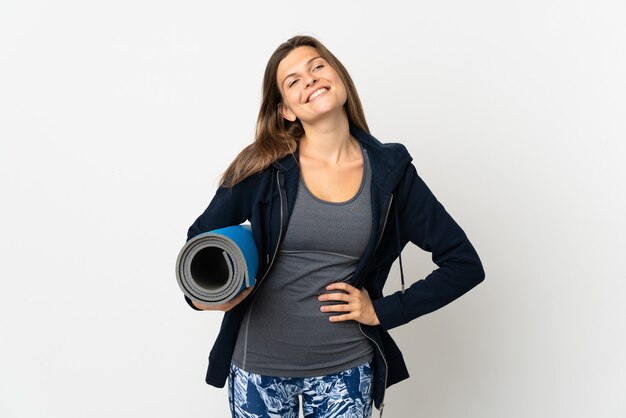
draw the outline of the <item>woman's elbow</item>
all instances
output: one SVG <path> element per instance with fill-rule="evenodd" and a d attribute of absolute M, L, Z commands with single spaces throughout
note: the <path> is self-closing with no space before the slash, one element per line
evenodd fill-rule
<path fill-rule="evenodd" d="M 484 268 L 481 261 L 479 260 L 477 264 L 476 273 L 475 275 L 476 279 L 476 285 L 477 285 L 482 282 L 483 282 L 486 276 Z"/>

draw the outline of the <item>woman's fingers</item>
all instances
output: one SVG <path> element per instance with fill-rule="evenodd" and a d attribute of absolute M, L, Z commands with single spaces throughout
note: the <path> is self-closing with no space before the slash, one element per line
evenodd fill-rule
<path fill-rule="evenodd" d="M 240 293 L 234 298 L 227 302 L 223 304 L 215 305 L 208 305 L 196 303 L 195 304 L 205 310 L 216 310 L 225 311 L 225 312 L 230 310 L 240 303 L 243 299 L 249 295 L 252 290 L 254 286 L 250 286 Z"/>
<path fill-rule="evenodd" d="M 243 291 L 230 301 L 225 304 L 227 309 L 224 310 L 227 311 L 231 309 L 237 305 L 244 299 L 246 298 L 251 291 L 253 286 L 250 286 Z"/>
<path fill-rule="evenodd" d="M 243 291 L 230 301 L 229 302 L 234 304 L 235 305 L 242 301 L 251 291 L 252 287 L 249 287 L 243 290 Z"/>
<path fill-rule="evenodd" d="M 343 293 L 327 293 L 320 295 L 318 298 L 319 301 L 326 301 L 324 300 L 333 301 L 351 301 L 355 298 L 351 295 L 347 295 Z"/>
<path fill-rule="evenodd" d="M 349 314 L 338 315 L 332 316 L 329 317 L 329 320 L 333 322 L 344 321 L 348 320 L 357 319 L 353 313 L 349 313 Z"/>
<path fill-rule="evenodd" d="M 347 283 L 343 282 L 339 282 L 335 283 L 332 283 L 326 286 L 325 290 L 341 290 L 348 293 L 339 292 L 325 293 L 321 294 L 318 298 L 319 301 L 329 300 L 340 301 L 352 302 L 358 300 L 360 293 L 358 289 L 351 285 Z"/>
<path fill-rule="evenodd" d="M 351 304 L 343 304 L 339 305 L 325 305 L 320 307 L 321 312 L 343 312 L 347 311 L 349 312 L 353 310 L 353 308 L 349 305 Z"/>
<path fill-rule="evenodd" d="M 380 323 L 375 311 L 369 294 L 365 288 L 359 289 L 345 282 L 337 282 L 326 286 L 326 290 L 340 289 L 348 294 L 339 292 L 333 293 L 324 293 L 318 297 L 318 301 L 342 301 L 347 303 L 332 305 L 325 305 L 320 307 L 321 312 L 348 312 L 344 314 L 329 316 L 329 320 L 333 322 L 352 320 L 369 325 L 377 325 Z"/>
<path fill-rule="evenodd" d="M 337 283 L 332 283 L 326 286 L 326 289 L 329 290 L 338 289 L 343 290 L 349 293 L 351 293 L 355 291 L 358 291 L 358 289 L 348 283 L 344 282 L 335 282 Z"/>

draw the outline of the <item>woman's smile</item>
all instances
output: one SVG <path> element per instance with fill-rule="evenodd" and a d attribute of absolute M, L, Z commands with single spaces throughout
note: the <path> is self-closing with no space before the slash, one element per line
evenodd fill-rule
<path fill-rule="evenodd" d="M 322 87 L 317 90 L 310 95 L 308 101 L 306 102 L 310 102 L 314 100 L 318 97 L 322 95 L 328 91 L 328 89 L 324 87 Z"/>

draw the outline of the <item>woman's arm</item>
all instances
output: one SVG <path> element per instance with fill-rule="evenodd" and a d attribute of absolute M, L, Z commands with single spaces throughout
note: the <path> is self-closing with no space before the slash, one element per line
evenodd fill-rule
<path fill-rule="evenodd" d="M 400 291 L 373 301 L 374 308 L 383 328 L 387 330 L 409 322 L 418 317 L 440 308 L 458 298 L 484 280 L 485 274 L 480 258 L 465 233 L 446 210 L 419 176 L 414 165 L 411 163 L 399 186 L 395 201 L 398 205 L 396 209 L 399 217 L 400 238 L 402 246 L 409 240 L 420 248 L 431 253 L 433 262 L 439 267 L 424 278 L 413 283 L 404 293 Z"/>
<path fill-rule="evenodd" d="M 249 219 L 252 205 L 252 199 L 256 194 L 257 182 L 260 178 L 260 173 L 257 173 L 245 179 L 231 188 L 219 186 L 207 208 L 203 212 L 188 229 L 187 234 L 187 241 L 202 233 L 229 226 L 238 225 Z M 207 310 L 206 305 L 197 304 L 185 295 L 184 296 L 187 303 L 193 310 Z M 236 303 L 231 306 L 218 305 L 222 307 L 216 310 L 230 310 Z M 233 301 L 239 297 L 244 298 L 241 293 Z M 211 310 L 217 309 L 214 306 Z"/>

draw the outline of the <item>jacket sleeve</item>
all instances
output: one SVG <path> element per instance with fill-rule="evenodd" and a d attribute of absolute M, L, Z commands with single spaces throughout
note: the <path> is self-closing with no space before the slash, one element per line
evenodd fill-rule
<path fill-rule="evenodd" d="M 208 206 L 189 228 L 187 232 L 187 241 L 200 234 L 220 228 L 234 225 L 238 225 L 250 218 L 252 199 L 256 190 L 253 186 L 254 181 L 259 179 L 258 173 L 248 177 L 231 188 L 219 186 L 214 196 Z M 201 310 L 193 305 L 188 296 L 184 295 L 185 300 L 190 307 L 195 310 Z"/>
<path fill-rule="evenodd" d="M 399 291 L 373 301 L 373 305 L 382 327 L 386 330 L 402 325 L 418 317 L 438 309 L 458 298 L 484 280 L 485 274 L 480 258 L 464 232 L 433 194 L 417 173 L 415 166 L 411 163 L 398 188 L 396 199 L 401 244 L 410 241 L 422 249 L 432 253 L 432 260 L 439 267 L 424 278 L 413 283 L 403 293 Z"/>

